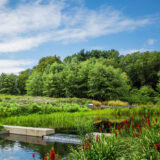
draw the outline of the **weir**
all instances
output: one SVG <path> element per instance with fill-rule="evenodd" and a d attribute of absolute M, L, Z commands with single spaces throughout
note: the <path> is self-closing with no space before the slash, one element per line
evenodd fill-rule
<path fill-rule="evenodd" d="M 43 139 L 44 141 L 49 142 L 65 143 L 76 144 L 78 145 L 79 143 L 79 145 L 82 144 L 81 140 L 76 136 L 78 135 L 66 134 L 54 134 L 56 135 L 44 136 Z"/>
<path fill-rule="evenodd" d="M 27 127 L 15 126 L 3 125 L 6 131 L 9 131 L 10 135 L 11 134 L 26 135 L 27 136 L 44 137 L 42 136 L 50 135 L 55 133 L 55 129 L 45 128 L 41 128 Z"/>

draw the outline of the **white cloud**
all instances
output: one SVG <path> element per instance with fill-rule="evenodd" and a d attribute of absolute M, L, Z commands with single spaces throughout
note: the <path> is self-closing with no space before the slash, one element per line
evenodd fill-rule
<path fill-rule="evenodd" d="M 3 6 L 3 8 L 0 12 L 0 53 L 14 52 L 27 50 L 38 46 L 42 43 L 50 41 L 57 41 L 65 43 L 75 42 L 79 41 L 86 40 L 90 38 L 126 31 L 133 30 L 139 27 L 142 27 L 151 23 L 150 18 L 134 19 L 125 16 L 120 12 L 110 7 L 104 7 L 97 10 L 92 10 L 86 8 L 82 5 L 75 7 L 69 7 L 68 1 L 62 0 L 61 1 L 55 0 L 48 0 L 48 3 L 43 4 L 44 0 L 37 0 L 29 3 L 22 1 L 17 7 L 13 8 L 6 7 L 7 0 L 0 0 L 0 6 Z"/>
<path fill-rule="evenodd" d="M 15 39 L 10 40 L 12 41 L 7 41 L 0 43 L 0 52 L 13 52 L 27 50 L 31 49 L 32 47 L 36 47 L 40 44 L 46 41 L 47 38 L 48 40 L 48 36 L 46 35 L 41 35 L 40 37 L 40 35 L 36 37 L 29 37 L 25 38 L 24 36 L 24 38 L 20 37 L 20 38 L 15 37 Z"/>
<path fill-rule="evenodd" d="M 26 69 L 23 67 L 25 67 L 34 63 L 32 60 L 13 60 L 3 59 L 5 60 L 0 60 L 0 73 L 14 73 L 16 74 Z"/>
<path fill-rule="evenodd" d="M 148 39 L 147 43 L 149 44 L 147 45 L 153 45 L 154 44 L 156 40 L 154 39 Z"/>
<path fill-rule="evenodd" d="M 0 0 L 0 8 L 4 7 L 5 5 L 6 3 L 7 5 L 8 0 Z"/>
<path fill-rule="evenodd" d="M 150 51 L 150 49 L 140 48 L 142 49 L 122 49 L 118 52 L 122 55 L 130 54 L 136 52 L 141 52 Z"/>

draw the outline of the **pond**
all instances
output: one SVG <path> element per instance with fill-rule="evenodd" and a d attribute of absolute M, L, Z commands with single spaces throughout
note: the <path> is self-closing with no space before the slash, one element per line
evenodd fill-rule
<path fill-rule="evenodd" d="M 57 143 L 47 142 L 43 140 L 40 138 L 32 137 L 17 135 L 11 135 L 7 136 L 4 136 L 0 138 L 0 160 L 32 160 L 32 154 L 35 153 L 36 160 L 39 160 L 44 159 L 45 154 L 49 152 L 52 147 L 54 147 L 56 154 L 57 154 L 62 157 L 66 157 L 70 152 L 71 151 L 71 147 L 75 148 L 78 145 L 73 144 Z"/>

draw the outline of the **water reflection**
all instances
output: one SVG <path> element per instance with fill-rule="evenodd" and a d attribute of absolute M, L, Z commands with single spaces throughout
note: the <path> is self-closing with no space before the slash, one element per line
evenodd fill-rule
<path fill-rule="evenodd" d="M 0 160 L 32 160 L 32 153 L 35 153 L 36 155 L 36 159 L 38 160 L 43 159 L 46 153 L 49 152 L 52 147 L 56 148 L 55 149 L 56 154 L 61 155 L 59 156 L 63 157 L 67 156 L 70 152 L 71 147 L 75 147 L 77 146 L 72 144 L 54 143 L 49 143 L 35 144 L 24 142 L 17 141 L 18 139 L 15 141 L 14 142 L 14 138 L 17 138 L 19 136 L 21 140 L 23 139 L 24 141 L 25 137 L 25 136 L 14 135 L 10 135 L 2 138 L 0 138 Z M 39 140 L 38 142 L 40 142 Z"/>

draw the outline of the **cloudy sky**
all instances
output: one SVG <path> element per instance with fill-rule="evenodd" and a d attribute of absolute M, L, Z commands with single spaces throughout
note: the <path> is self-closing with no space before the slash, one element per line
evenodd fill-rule
<path fill-rule="evenodd" d="M 27 68 L 30 68 L 38 63 L 39 59 L 45 56 L 57 55 L 62 59 L 79 51 L 82 49 L 88 50 L 97 49 L 105 50 L 114 49 L 118 50 L 122 55 L 136 51 L 156 50 L 160 51 L 160 0 L 0 0 L 0 73 L 4 72 L 7 73 L 17 73 Z"/>

